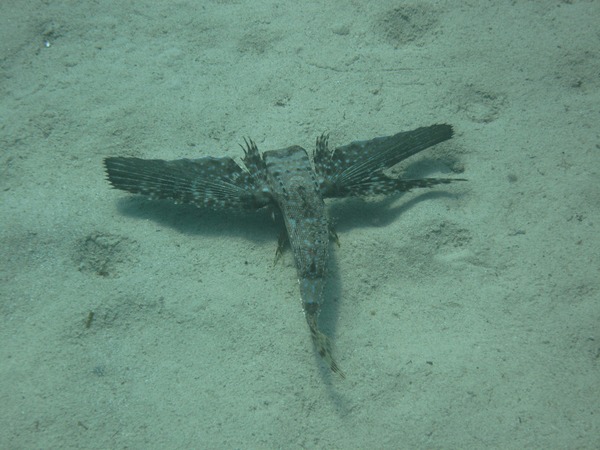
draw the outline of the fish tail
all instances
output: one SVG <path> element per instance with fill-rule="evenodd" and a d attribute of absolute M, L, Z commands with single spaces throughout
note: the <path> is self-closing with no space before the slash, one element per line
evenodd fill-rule
<path fill-rule="evenodd" d="M 345 375 L 338 365 L 333 356 L 331 342 L 327 336 L 319 330 L 317 322 L 317 314 L 313 312 L 307 311 L 306 316 L 313 342 L 319 354 L 329 366 L 332 371 L 337 374 L 343 379 L 345 379 Z"/>

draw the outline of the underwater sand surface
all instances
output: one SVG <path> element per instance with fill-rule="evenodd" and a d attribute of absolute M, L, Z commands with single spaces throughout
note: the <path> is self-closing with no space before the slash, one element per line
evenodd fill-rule
<path fill-rule="evenodd" d="M 0 448 L 598 448 L 600 432 L 600 243 L 599 239 L 600 103 L 600 3 L 593 1 L 499 2 L 280 2 L 276 1 L 100 2 L 9 1 L 0 3 L 0 405 Z M 333 245 L 322 325 L 332 338 L 345 381 L 331 374 L 314 351 L 303 315 L 291 251 L 273 264 L 280 228 L 267 212 L 228 214 L 151 201 L 109 188 L 101 162 L 106 155 L 169 159 L 243 155 L 238 144 L 250 136 L 262 151 L 298 144 L 312 151 L 316 136 L 329 131 L 331 147 L 437 123 L 453 124 L 456 137 L 407 161 L 394 173 L 409 176 L 461 176 L 469 181 L 389 198 L 327 202 L 341 245 Z"/>

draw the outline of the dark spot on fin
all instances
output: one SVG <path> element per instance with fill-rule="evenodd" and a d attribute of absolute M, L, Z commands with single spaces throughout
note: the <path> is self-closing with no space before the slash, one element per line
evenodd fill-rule
<path fill-rule="evenodd" d="M 345 379 L 345 374 L 339 367 L 333 357 L 329 338 L 318 329 L 316 316 L 307 312 L 306 316 L 313 342 L 319 354 L 329 366 L 332 371 L 337 374 L 343 379 Z"/>

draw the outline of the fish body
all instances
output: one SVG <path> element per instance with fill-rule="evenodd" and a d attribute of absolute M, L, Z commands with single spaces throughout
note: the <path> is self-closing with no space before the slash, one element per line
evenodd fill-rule
<path fill-rule="evenodd" d="M 316 148 L 311 158 L 306 150 L 299 146 L 267 151 L 261 154 L 253 141 L 246 139 L 241 164 L 230 157 L 171 160 L 150 160 L 126 157 L 108 157 L 104 161 L 108 179 L 114 187 L 128 192 L 216 209 L 258 210 L 269 206 L 281 212 L 296 266 L 303 308 L 315 347 L 330 369 L 344 378 L 344 374 L 334 359 L 330 341 L 318 327 L 318 316 L 322 305 L 328 258 L 330 230 L 324 198 L 364 197 L 375 195 L 389 195 L 413 189 L 451 183 L 463 179 L 447 178 L 403 179 L 390 177 L 383 172 L 422 150 L 451 138 L 453 133 L 451 125 L 441 124 L 363 141 L 357 141 L 330 151 L 326 134 L 317 138 Z"/>

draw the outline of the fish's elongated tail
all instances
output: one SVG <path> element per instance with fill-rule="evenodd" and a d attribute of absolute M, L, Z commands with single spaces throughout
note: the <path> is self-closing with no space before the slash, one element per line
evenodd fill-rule
<path fill-rule="evenodd" d="M 319 330 L 317 322 L 318 308 L 314 308 L 307 307 L 305 310 L 306 318 L 311 334 L 313 342 L 319 354 L 328 365 L 333 372 L 338 374 L 343 379 L 345 379 L 345 374 L 339 367 L 333 357 L 331 343 L 328 337 Z"/>

